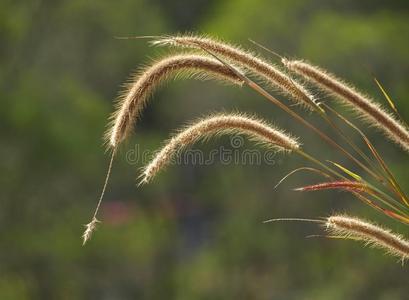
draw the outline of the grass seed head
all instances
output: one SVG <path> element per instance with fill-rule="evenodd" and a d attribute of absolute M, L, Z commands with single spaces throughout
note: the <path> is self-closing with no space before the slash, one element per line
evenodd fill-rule
<path fill-rule="evenodd" d="M 185 48 L 203 49 L 217 56 L 221 56 L 227 59 L 233 63 L 246 68 L 255 75 L 263 79 L 272 86 L 285 94 L 290 96 L 297 104 L 301 104 L 302 106 L 312 110 L 317 108 L 314 97 L 304 86 L 287 75 L 276 66 L 255 54 L 249 51 L 241 49 L 241 47 L 232 45 L 212 38 L 190 35 L 182 35 L 180 36 L 172 36 L 160 38 L 151 42 L 155 45 L 162 46 L 175 46 Z"/>
<path fill-rule="evenodd" d="M 296 60 L 289 61 L 284 59 L 283 64 L 289 69 L 297 73 L 326 91 L 330 93 L 357 112 L 360 117 L 370 125 L 375 127 L 382 131 L 390 140 L 399 145 L 405 150 L 409 152 L 409 129 L 395 118 L 392 114 L 389 113 L 377 103 L 369 97 L 356 90 L 355 88 L 339 79 L 334 75 L 316 66 L 314 66 L 304 61 Z"/>
<path fill-rule="evenodd" d="M 119 99 L 117 109 L 111 117 L 112 121 L 106 134 L 106 140 L 110 147 L 115 148 L 125 139 L 130 131 L 135 120 L 140 116 L 141 112 L 145 105 L 149 96 L 160 83 L 172 76 L 181 76 L 196 77 L 202 79 L 213 78 L 240 85 L 243 83 L 234 72 L 215 59 L 201 55 L 191 54 L 180 54 L 164 58 L 156 62 L 137 75 L 124 93 Z"/>
<path fill-rule="evenodd" d="M 341 237 L 348 237 L 361 240 L 368 245 L 385 250 L 389 254 L 397 257 L 403 261 L 409 258 L 409 242 L 399 235 L 391 232 L 391 230 L 383 228 L 377 225 L 358 218 L 342 215 L 337 215 L 327 218 L 326 229 L 333 235 Z"/>
<path fill-rule="evenodd" d="M 156 174 L 168 164 L 175 153 L 199 140 L 225 134 L 243 134 L 247 136 L 252 140 L 270 149 L 290 151 L 299 149 L 300 145 L 296 139 L 269 124 L 264 121 L 238 114 L 223 114 L 219 115 L 212 115 L 206 118 L 201 119 L 191 124 L 182 130 L 168 141 L 162 149 L 158 151 L 152 160 L 143 170 L 141 182 L 146 183 L 150 181 Z"/>

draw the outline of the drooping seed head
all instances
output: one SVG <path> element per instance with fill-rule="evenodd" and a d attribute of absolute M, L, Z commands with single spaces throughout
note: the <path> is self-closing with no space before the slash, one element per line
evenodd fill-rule
<path fill-rule="evenodd" d="M 204 49 L 215 55 L 218 55 L 223 57 L 234 63 L 246 68 L 255 75 L 264 79 L 275 88 L 289 96 L 297 103 L 309 109 L 316 109 L 317 107 L 314 97 L 309 92 L 306 88 L 283 72 L 276 66 L 268 62 L 252 52 L 244 50 L 239 47 L 224 42 L 209 38 L 191 35 L 184 35 L 180 36 L 172 36 L 160 38 L 152 42 L 152 44 L 162 46 L 176 46 L 185 48 Z"/>
<path fill-rule="evenodd" d="M 252 140 L 270 149 L 290 151 L 299 149 L 300 145 L 298 141 L 294 138 L 264 121 L 238 114 L 223 114 L 221 115 L 214 115 L 197 121 L 188 126 L 169 140 L 161 150 L 159 150 L 149 164 L 143 169 L 142 178 L 142 183 L 147 183 L 162 169 L 169 163 L 173 155 L 185 147 L 192 144 L 197 141 L 224 134 L 244 134 Z"/>
<path fill-rule="evenodd" d="M 295 72 L 324 90 L 328 92 L 356 111 L 367 123 L 381 130 L 390 140 L 399 145 L 405 150 L 409 152 L 409 129 L 383 108 L 377 103 L 369 97 L 363 94 L 350 85 L 345 83 L 334 75 L 316 66 L 314 66 L 304 61 L 294 60 L 291 61 L 283 59 L 283 64 L 289 69 Z"/>
<path fill-rule="evenodd" d="M 377 225 L 358 218 L 341 215 L 336 215 L 327 218 L 326 225 L 326 229 L 333 235 L 340 237 L 349 237 L 358 239 L 364 241 L 367 245 L 386 250 L 387 253 L 397 257 L 403 261 L 409 258 L 409 241 L 405 240 L 402 236 L 391 232 L 391 230 L 383 228 Z"/>
<path fill-rule="evenodd" d="M 106 140 L 112 148 L 116 147 L 126 138 L 134 123 L 139 116 L 146 103 L 149 96 L 160 83 L 172 76 L 179 76 L 183 75 L 202 79 L 213 78 L 225 81 L 231 83 L 241 85 L 242 81 L 238 77 L 233 71 L 215 59 L 201 55 L 191 54 L 182 54 L 166 57 L 156 62 L 137 75 L 121 98 L 118 104 L 117 109 L 111 117 L 112 121 L 106 135 Z"/>

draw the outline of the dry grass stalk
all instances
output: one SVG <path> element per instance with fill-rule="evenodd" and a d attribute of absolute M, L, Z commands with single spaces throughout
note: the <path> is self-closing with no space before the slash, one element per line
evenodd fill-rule
<path fill-rule="evenodd" d="M 196 76 L 201 79 L 214 78 L 241 85 L 242 81 L 237 76 L 234 72 L 215 59 L 201 55 L 189 54 L 181 54 L 164 58 L 145 69 L 142 73 L 138 74 L 120 99 L 116 110 L 112 117 L 112 121 L 106 136 L 106 140 L 112 148 L 117 147 L 127 136 L 133 124 L 140 114 L 149 96 L 160 83 L 172 76 L 179 75 Z"/>
<path fill-rule="evenodd" d="M 397 120 L 389 113 L 384 110 L 379 104 L 374 102 L 374 100 L 356 90 L 355 88 L 339 79 L 332 74 L 316 66 L 314 66 L 304 61 L 295 60 L 291 61 L 283 59 L 283 62 L 286 67 L 302 76 L 308 80 L 316 84 L 323 89 L 329 92 L 336 97 L 359 113 L 359 115 L 371 125 L 383 131 L 388 138 L 397 144 L 401 146 L 404 150 L 409 151 L 409 129 Z"/>
<path fill-rule="evenodd" d="M 261 58 L 255 54 L 224 42 L 209 38 L 191 35 L 184 35 L 182 36 L 171 36 L 158 39 L 152 42 L 155 45 L 166 45 L 183 47 L 188 48 L 204 49 L 215 55 L 219 55 L 229 60 L 246 68 L 256 75 L 264 79 L 270 84 L 292 98 L 296 103 L 308 108 L 313 109 L 317 107 L 314 101 L 314 97 L 300 84 L 281 71 L 275 66 Z"/>
<path fill-rule="evenodd" d="M 327 230 L 333 235 L 341 237 L 358 239 L 363 241 L 368 245 L 386 250 L 387 253 L 397 257 L 403 261 L 409 258 L 409 241 L 405 240 L 402 236 L 392 233 L 389 229 L 385 229 L 377 225 L 362 220 L 358 218 L 340 215 L 332 216 L 327 219 L 326 226 Z"/>
<path fill-rule="evenodd" d="M 92 219 L 89 223 L 85 225 L 86 229 L 83 234 L 83 246 L 90 239 L 93 232 L 96 228 L 97 223 L 101 222 L 97 219 L 97 215 L 103 199 L 108 183 L 112 168 L 115 155 L 115 148 L 112 152 L 110 161 L 109 166 L 107 172 L 102 190 Z"/>
<path fill-rule="evenodd" d="M 223 114 L 221 115 L 211 116 L 200 120 L 188 126 L 168 141 L 165 145 L 155 156 L 152 160 L 143 170 L 141 183 L 147 183 L 165 166 L 169 163 L 173 155 L 179 150 L 201 139 L 205 139 L 217 135 L 238 133 L 247 135 L 251 139 L 269 148 L 273 148 L 277 150 L 283 150 L 290 151 L 299 149 L 300 145 L 297 140 L 282 131 L 263 121 L 243 115 L 235 114 Z"/>

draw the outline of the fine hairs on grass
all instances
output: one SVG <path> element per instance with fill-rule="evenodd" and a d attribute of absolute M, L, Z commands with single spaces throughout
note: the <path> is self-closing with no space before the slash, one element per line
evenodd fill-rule
<path fill-rule="evenodd" d="M 363 220 L 359 218 L 342 215 L 336 215 L 328 218 L 325 224 L 328 232 L 334 236 L 342 238 L 351 238 L 364 241 L 368 245 L 386 250 L 388 254 L 398 257 L 402 262 L 409 258 L 409 241 L 405 240 L 402 236 L 392 233 L 389 229 L 385 229 L 377 225 Z"/>
<path fill-rule="evenodd" d="M 172 76 L 179 76 L 183 75 L 190 76 L 196 76 L 202 79 L 213 78 L 240 85 L 243 83 L 233 71 L 215 59 L 201 55 L 191 54 L 182 54 L 166 57 L 156 62 L 137 75 L 127 90 L 122 96 L 118 102 L 117 109 L 111 117 L 112 121 L 106 135 L 106 139 L 110 147 L 115 148 L 126 138 L 133 124 L 140 114 L 146 103 L 149 96 L 160 83 Z"/>
<path fill-rule="evenodd" d="M 206 37 L 202 37 L 193 35 L 182 35 L 178 36 L 172 36 L 160 38 L 152 42 L 155 45 L 163 46 L 164 45 L 177 46 L 187 48 L 203 49 L 215 55 L 221 56 L 249 70 L 254 74 L 262 78 L 274 87 L 288 95 L 297 103 L 312 110 L 317 108 L 315 102 L 314 97 L 299 83 L 278 69 L 277 67 L 261 58 L 255 54 L 241 49 L 240 47 L 234 46 L 218 40 Z"/>
<path fill-rule="evenodd" d="M 163 148 L 159 151 L 151 161 L 143 170 L 141 183 L 147 183 L 162 169 L 169 163 L 172 157 L 179 150 L 199 140 L 225 134 L 233 134 L 237 133 L 246 135 L 252 140 L 269 148 L 280 150 L 290 151 L 299 149 L 300 145 L 297 140 L 280 130 L 268 124 L 264 121 L 239 114 L 223 114 L 219 115 L 213 115 L 199 120 L 193 123 L 182 130 L 167 142 Z"/>
<path fill-rule="evenodd" d="M 377 103 L 375 103 L 372 99 L 356 90 L 355 88 L 339 79 L 332 74 L 316 66 L 314 66 L 304 61 L 296 60 L 289 60 L 283 59 L 283 63 L 286 67 L 307 79 L 333 95 L 356 111 L 357 111 L 359 115 L 371 125 L 381 130 L 391 140 L 402 147 L 404 150 L 409 152 L 409 131 L 407 127 L 403 125 Z"/>

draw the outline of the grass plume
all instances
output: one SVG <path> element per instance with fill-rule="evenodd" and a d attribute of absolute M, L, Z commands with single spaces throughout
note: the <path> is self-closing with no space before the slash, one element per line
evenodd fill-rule
<path fill-rule="evenodd" d="M 359 115 L 371 125 L 381 130 L 391 140 L 402 147 L 404 150 L 409 152 L 409 129 L 397 120 L 389 113 L 377 103 L 369 97 L 363 94 L 350 85 L 345 83 L 334 75 L 316 66 L 312 65 L 307 62 L 298 60 L 289 60 L 283 59 L 283 63 L 286 67 L 307 79 L 333 95 L 347 105 L 357 111 Z"/>
<path fill-rule="evenodd" d="M 328 218 L 325 224 L 327 231 L 334 236 L 359 239 L 363 241 L 368 245 L 385 250 L 390 254 L 397 257 L 403 261 L 409 258 L 409 241 L 406 240 L 401 236 L 391 232 L 391 230 L 383 228 L 377 225 L 355 217 L 351 217 L 343 215 L 336 215 Z"/>
<path fill-rule="evenodd" d="M 307 89 L 280 70 L 274 65 L 252 52 L 241 49 L 241 47 L 236 46 L 211 38 L 192 35 L 181 35 L 179 36 L 170 36 L 156 39 L 152 42 L 154 45 L 165 46 L 163 45 L 176 46 L 186 48 L 190 48 L 203 49 L 213 54 L 222 56 L 223 57 L 234 63 L 244 67 L 249 70 L 254 74 L 264 79 L 275 88 L 277 88 L 281 91 L 290 96 L 296 103 L 313 110 L 313 109 L 317 108 L 314 98 Z"/>
<path fill-rule="evenodd" d="M 264 121 L 239 114 L 223 114 L 219 115 L 213 115 L 199 120 L 186 127 L 168 141 L 165 145 L 155 156 L 147 166 L 143 170 L 141 183 L 147 183 L 162 169 L 167 165 L 174 154 L 179 150 L 199 140 L 209 138 L 216 135 L 231 134 L 237 133 L 246 135 L 252 140 L 264 146 L 278 150 L 283 150 L 290 151 L 299 149 L 300 145 L 296 139 L 269 124 Z"/>
<path fill-rule="evenodd" d="M 117 109 L 111 117 L 112 121 L 106 135 L 106 139 L 109 145 L 113 148 L 117 147 L 127 136 L 135 121 L 139 116 L 146 103 L 149 96 L 160 83 L 172 76 L 178 76 L 182 75 L 199 77 L 200 79 L 213 78 L 223 80 L 235 84 L 241 85 L 242 81 L 231 70 L 215 59 L 201 55 L 191 54 L 180 54 L 163 58 L 150 66 L 136 76 L 126 91 L 120 98 Z"/>

